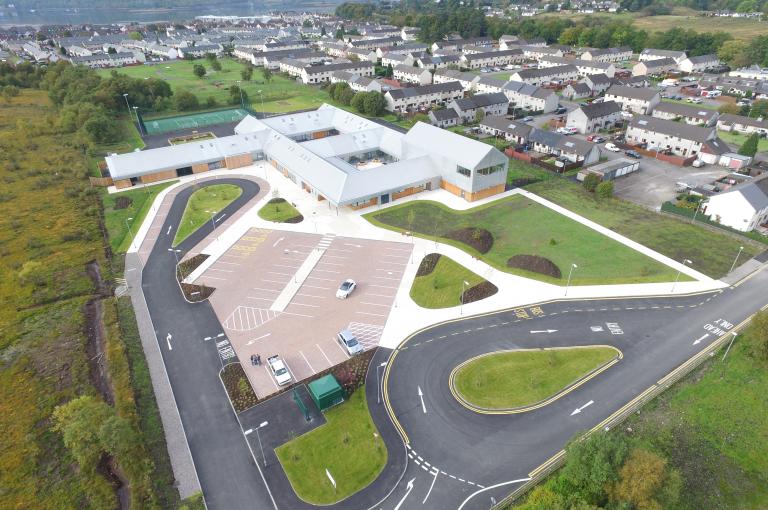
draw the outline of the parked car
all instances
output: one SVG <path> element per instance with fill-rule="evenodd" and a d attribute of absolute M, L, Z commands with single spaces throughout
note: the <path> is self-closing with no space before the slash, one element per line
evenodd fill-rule
<path fill-rule="evenodd" d="M 567 112 L 567 108 L 561 106 L 557 108 L 554 113 L 558 115 L 559 115 L 563 114 Z"/>
<path fill-rule="evenodd" d="M 633 150 L 627 150 L 623 153 L 626 155 L 632 158 L 636 159 L 640 159 L 641 157 L 639 153 Z"/>
<path fill-rule="evenodd" d="M 340 286 L 336 293 L 336 297 L 340 299 L 345 299 L 355 290 L 356 286 L 356 282 L 351 279 L 346 279 Z"/>
<path fill-rule="evenodd" d="M 595 143 L 601 143 L 605 141 L 605 138 L 599 135 L 593 134 L 594 135 L 590 135 L 587 137 L 587 141 Z"/>
<path fill-rule="evenodd" d="M 285 364 L 278 355 L 274 355 L 267 358 L 267 361 L 271 371 L 278 385 L 281 386 L 289 383 L 292 381 L 292 377 Z"/>
<path fill-rule="evenodd" d="M 565 134 L 570 135 L 576 134 L 578 133 L 578 129 L 574 127 L 567 127 L 565 128 L 566 132 Z"/>
<path fill-rule="evenodd" d="M 556 133 L 561 134 L 567 135 L 568 133 L 568 129 L 564 127 L 559 127 L 556 129 Z"/>
<path fill-rule="evenodd" d="M 354 355 L 363 352 L 364 348 L 358 341 L 355 336 L 350 330 L 344 329 L 337 334 L 337 338 L 340 343 L 345 350 L 349 355 Z"/>
<path fill-rule="evenodd" d="M 605 149 L 612 152 L 620 152 L 621 150 L 619 147 L 614 144 L 609 142 L 605 144 Z"/>
<path fill-rule="evenodd" d="M 527 117 L 521 118 L 522 122 L 529 122 L 533 121 L 533 117 L 529 116 L 525 116 Z"/>

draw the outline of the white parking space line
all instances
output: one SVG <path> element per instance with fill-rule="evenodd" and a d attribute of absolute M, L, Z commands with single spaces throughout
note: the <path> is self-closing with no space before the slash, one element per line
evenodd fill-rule
<path fill-rule="evenodd" d="M 329 364 L 330 365 L 332 366 L 333 364 L 330 359 L 327 355 L 317 343 L 316 346 L 325 358 Z"/>
<path fill-rule="evenodd" d="M 371 296 L 375 297 L 379 297 L 386 298 L 390 299 L 394 297 L 394 293 L 393 295 L 384 295 L 380 294 L 366 293 L 365 296 L 367 297 L 371 297 Z"/>
<path fill-rule="evenodd" d="M 234 270 L 220 269 L 213 267 L 209 267 L 208 270 L 210 270 L 226 272 L 230 273 L 234 272 Z"/>
<path fill-rule="evenodd" d="M 344 266 L 344 264 L 332 262 L 324 261 L 323 261 L 319 263 L 318 264 L 338 266 Z"/>
<path fill-rule="evenodd" d="M 314 271 L 325 272 L 329 273 L 340 274 L 340 271 L 328 270 L 315 268 Z"/>
<path fill-rule="evenodd" d="M 313 276 L 308 276 L 307 279 L 314 279 L 328 281 L 336 281 L 336 279 L 328 278 Z"/>
<path fill-rule="evenodd" d="M 279 387 L 274 379 L 270 369 L 268 368 L 266 364 L 264 365 L 263 365 L 266 371 L 267 371 L 268 377 L 275 387 L 276 390 L 279 390 Z"/>
<path fill-rule="evenodd" d="M 330 288 L 315 286 L 307 284 L 305 284 L 301 287 L 316 288 L 314 289 L 327 290 L 331 290 Z"/>
<path fill-rule="evenodd" d="M 218 280 L 227 281 L 227 279 L 226 278 L 214 277 L 207 275 L 203 275 L 202 277 L 204 278 Z"/>
<path fill-rule="evenodd" d="M 280 313 L 289 315 L 303 317 L 308 318 L 312 318 L 316 317 L 314 316 L 293 312 L 284 311 Z"/>
<path fill-rule="evenodd" d="M 221 264 L 234 265 L 238 266 L 243 264 L 231 262 L 228 262 L 219 260 L 217 263 Z"/>
<path fill-rule="evenodd" d="M 266 273 L 278 275 L 285 276 L 293 276 L 289 273 L 286 273 L 270 271 L 265 271 Z"/>
<path fill-rule="evenodd" d="M 377 268 L 376 267 L 375 271 L 383 271 L 388 273 L 389 274 L 394 274 L 394 270 L 391 269 Z M 402 271 L 400 274 L 402 275 Z"/>
<path fill-rule="evenodd" d="M 282 267 L 292 269 L 297 269 L 302 264 L 296 265 L 292 265 L 276 264 L 272 264 L 272 266 L 278 267 Z"/>
<path fill-rule="evenodd" d="M 379 256 L 386 257 L 395 257 L 400 258 L 403 260 L 407 260 L 407 257 L 403 258 L 403 255 L 395 255 L 385 254 L 381 253 L 383 254 L 379 254 Z"/>
<path fill-rule="evenodd" d="M 316 373 L 315 369 L 312 366 L 307 358 L 301 350 L 299 350 L 300 355 L 301 355 L 308 366 L 314 375 Z"/>
<path fill-rule="evenodd" d="M 368 284 L 372 287 L 376 287 L 392 289 L 397 289 L 398 287 L 382 285 L 374 284 Z"/>
<path fill-rule="evenodd" d="M 400 281 L 400 278 L 396 278 L 380 276 L 373 276 L 373 278 L 378 279 L 382 279 L 396 281 Z"/>
<path fill-rule="evenodd" d="M 339 343 L 340 342 L 333 341 L 333 344 L 337 346 L 341 352 L 342 352 L 346 359 L 349 359 L 350 357 L 348 353 L 346 352 L 344 348 L 343 349 Z"/>
<path fill-rule="evenodd" d="M 320 299 L 325 299 L 328 297 L 326 296 L 318 296 L 309 294 L 301 293 L 300 292 L 295 295 L 300 296 Z"/>
<path fill-rule="evenodd" d="M 382 304 L 366 302 L 361 302 L 361 304 L 366 305 L 376 306 L 385 307 L 389 307 L 392 305 L 390 304 Z"/>
<path fill-rule="evenodd" d="M 355 313 L 359 314 L 376 316 L 383 317 L 387 317 L 387 315 L 385 314 L 381 314 L 365 312 L 357 311 Z"/>
<path fill-rule="evenodd" d="M 290 305 L 301 306 L 311 307 L 315 308 L 319 308 L 319 305 L 309 304 L 299 303 L 295 302 L 291 302 Z"/>
<path fill-rule="evenodd" d="M 264 279 L 259 280 L 262 282 L 274 283 L 278 284 L 283 285 L 287 282 L 283 281 L 279 281 Z"/>
<path fill-rule="evenodd" d="M 254 287 L 252 290 L 256 290 L 269 292 L 273 292 L 277 293 L 282 292 L 279 290 Z"/>

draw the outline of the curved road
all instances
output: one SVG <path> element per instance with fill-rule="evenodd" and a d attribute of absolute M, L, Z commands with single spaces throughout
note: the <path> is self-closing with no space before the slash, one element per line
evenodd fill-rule
<path fill-rule="evenodd" d="M 372 485 L 331 508 L 345 509 L 486 509 L 517 487 L 530 472 L 557 452 L 574 434 L 595 426 L 717 338 L 716 326 L 725 332 L 761 308 L 767 301 L 768 272 L 762 271 L 738 286 L 721 292 L 680 297 L 554 302 L 459 320 L 431 327 L 410 337 L 395 351 L 379 349 L 367 377 L 367 398 L 372 415 L 389 451 L 388 465 Z M 200 185 L 184 187 L 175 198 L 143 271 L 143 290 L 207 504 L 210 509 L 316 508 L 297 499 L 272 451 L 284 440 L 270 437 L 268 428 L 262 433 L 268 466 L 262 470 L 255 462 L 259 446 L 252 434 L 246 437 L 242 431 L 266 419 L 275 420 L 290 394 L 284 394 L 235 417 L 218 376 L 222 364 L 214 342 L 203 339 L 217 336 L 223 330 L 209 303 L 187 304 L 174 279 L 175 257 L 167 251 L 190 194 Z M 449 372 L 462 361 L 479 354 L 503 349 L 594 344 L 615 345 L 625 357 L 606 371 L 547 406 L 527 413 L 507 415 L 479 415 L 456 403 L 448 387 Z M 250 201 L 266 194 L 257 184 L 246 179 L 222 178 L 201 185 L 231 183 L 243 187 L 243 194 L 220 213 L 230 216 Z M 177 248 L 186 253 L 211 231 L 208 222 Z M 384 380 L 384 403 L 378 404 L 375 367 L 388 359 Z"/>

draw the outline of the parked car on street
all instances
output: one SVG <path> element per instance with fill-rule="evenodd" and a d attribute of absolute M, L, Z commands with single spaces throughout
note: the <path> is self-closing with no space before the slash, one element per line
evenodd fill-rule
<path fill-rule="evenodd" d="M 641 157 L 639 153 L 633 150 L 627 150 L 623 153 L 628 156 L 635 159 L 640 159 Z"/>
<path fill-rule="evenodd" d="M 281 386 L 289 383 L 292 381 L 292 377 L 285 364 L 278 355 L 274 355 L 267 358 L 267 361 L 271 371 L 278 385 Z"/>
<path fill-rule="evenodd" d="M 529 116 L 527 116 L 520 120 L 522 120 L 522 122 L 529 122 L 533 121 L 533 117 Z"/>
<path fill-rule="evenodd" d="M 363 352 L 364 348 L 358 341 L 355 336 L 351 331 L 345 329 L 337 334 L 337 339 L 341 344 L 345 351 L 350 355 L 354 355 Z"/>
<path fill-rule="evenodd" d="M 605 149 L 612 152 L 619 152 L 622 150 L 614 144 L 609 142 L 605 144 Z"/>
<path fill-rule="evenodd" d="M 355 290 L 356 286 L 356 282 L 351 279 L 346 279 L 340 286 L 336 293 L 336 297 L 340 299 L 345 299 Z"/>
<path fill-rule="evenodd" d="M 599 135 L 593 134 L 594 135 L 590 135 L 587 137 L 587 141 L 595 143 L 601 143 L 605 141 L 605 138 Z"/>

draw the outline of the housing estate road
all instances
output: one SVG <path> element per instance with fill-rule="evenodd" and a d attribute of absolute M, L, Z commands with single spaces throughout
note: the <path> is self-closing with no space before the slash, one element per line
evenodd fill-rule
<path fill-rule="evenodd" d="M 760 271 L 734 289 L 683 297 L 555 302 L 471 318 L 432 327 L 410 338 L 393 353 L 386 374 L 386 395 L 391 411 L 408 439 L 409 467 L 385 508 L 409 509 L 414 508 L 451 508 L 474 509 L 488 508 L 518 487 L 534 469 L 558 452 L 575 434 L 595 427 L 609 416 L 768 303 L 768 271 Z M 549 405 L 524 413 L 504 415 L 477 414 L 460 405 L 449 390 L 449 373 L 461 362 L 483 353 L 511 349 L 570 346 L 574 345 L 612 345 L 624 353 L 621 361 Z"/>

